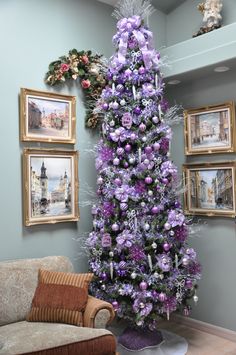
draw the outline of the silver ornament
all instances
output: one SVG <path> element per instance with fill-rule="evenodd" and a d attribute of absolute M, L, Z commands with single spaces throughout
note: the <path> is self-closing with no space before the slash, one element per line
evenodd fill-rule
<path fill-rule="evenodd" d="M 106 289 L 106 287 L 103 283 L 103 285 L 101 285 L 101 289 L 104 290 Z"/>
<path fill-rule="evenodd" d="M 122 106 L 125 106 L 126 104 L 126 102 L 123 98 L 120 102 L 121 107 Z"/>
<path fill-rule="evenodd" d="M 153 275 L 154 277 L 158 279 L 159 277 L 158 271 L 157 273 L 156 271 Z"/>
<path fill-rule="evenodd" d="M 189 264 L 189 258 L 183 257 L 182 262 L 183 265 L 186 266 Z"/>
<path fill-rule="evenodd" d="M 193 300 L 196 304 L 197 303 L 199 298 L 198 297 L 196 294 L 193 296 Z"/>
<path fill-rule="evenodd" d="M 145 223 L 144 228 L 147 232 L 150 228 L 150 225 L 147 223 Z"/>
<path fill-rule="evenodd" d="M 111 257 L 115 256 L 114 255 L 114 254 L 111 250 L 109 253 L 110 258 Z"/>
<path fill-rule="evenodd" d="M 134 164 L 135 162 L 135 158 L 131 158 L 133 157 L 129 158 L 129 162 L 130 164 Z"/>
<path fill-rule="evenodd" d="M 139 306 L 142 310 L 145 306 L 144 303 L 141 302 L 139 305 Z"/>
<path fill-rule="evenodd" d="M 162 281 L 164 279 L 164 275 L 162 274 L 160 274 L 159 277 Z"/>
<path fill-rule="evenodd" d="M 154 241 L 152 244 L 152 248 L 155 249 L 157 248 L 157 245 Z"/>
<path fill-rule="evenodd" d="M 151 196 L 149 197 L 153 196 L 153 191 L 151 190 L 148 191 L 148 196 Z"/>
<path fill-rule="evenodd" d="M 111 120 L 109 123 L 109 124 L 112 128 L 115 124 L 114 120 Z"/>
<path fill-rule="evenodd" d="M 145 142 L 147 141 L 147 137 L 143 136 L 145 137 L 142 137 L 142 141 Z"/>
<path fill-rule="evenodd" d="M 131 277 L 133 279 L 135 279 L 137 275 L 135 272 L 132 272 Z"/>
<path fill-rule="evenodd" d="M 145 202 L 141 202 L 141 207 L 145 207 L 146 205 L 146 203 Z"/>

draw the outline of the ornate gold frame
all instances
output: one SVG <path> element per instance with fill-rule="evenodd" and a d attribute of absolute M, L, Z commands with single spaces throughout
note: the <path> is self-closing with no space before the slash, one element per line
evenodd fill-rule
<path fill-rule="evenodd" d="M 79 221 L 78 193 L 79 188 L 78 171 L 78 161 L 79 155 L 77 151 L 60 150 L 50 149 L 31 149 L 25 148 L 23 152 L 23 192 L 24 222 L 25 226 L 30 226 L 40 224 L 53 224 L 61 222 Z M 68 157 L 72 159 L 71 170 L 71 180 L 72 189 L 71 193 L 72 197 L 72 211 L 71 215 L 32 217 L 31 212 L 31 178 L 30 174 L 31 170 L 30 163 L 30 156 L 37 157 Z"/>
<path fill-rule="evenodd" d="M 20 99 L 20 135 L 21 141 L 45 142 L 50 143 L 58 143 L 75 144 L 76 140 L 76 96 L 63 95 L 49 92 L 32 90 L 33 89 L 21 88 Z M 64 137 L 59 138 L 58 136 L 41 136 L 37 136 L 33 135 L 28 132 L 28 128 L 27 105 L 27 96 L 33 96 L 45 99 L 66 101 L 70 104 L 69 131 L 68 138 Z"/>
<path fill-rule="evenodd" d="M 203 107 L 196 109 L 184 110 L 184 125 L 185 147 L 185 154 L 188 155 L 214 154 L 221 153 L 231 153 L 236 150 L 235 127 L 235 105 L 233 101 L 221 104 Z M 229 146 L 223 147 L 215 146 L 209 147 L 192 148 L 191 125 L 190 120 L 192 115 L 203 114 L 220 111 L 223 110 L 229 110 L 230 130 L 229 134 L 230 142 Z"/>
<path fill-rule="evenodd" d="M 209 163 L 189 164 L 183 164 L 183 179 L 185 188 L 184 199 L 184 204 L 185 214 L 190 215 L 203 215 L 211 217 L 213 216 L 230 217 L 234 218 L 236 215 L 236 200 L 235 196 L 236 192 L 236 162 L 230 162 Z M 232 181 L 233 203 L 233 209 L 231 210 L 216 209 L 199 208 L 191 206 L 191 190 L 190 171 L 209 170 L 217 170 L 220 169 L 232 169 Z M 196 195 L 197 197 L 198 190 L 196 185 Z"/>

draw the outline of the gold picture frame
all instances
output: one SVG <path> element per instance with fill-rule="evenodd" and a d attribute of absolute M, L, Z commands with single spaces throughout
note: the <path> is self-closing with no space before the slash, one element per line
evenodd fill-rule
<path fill-rule="evenodd" d="M 30 226 L 40 224 L 53 224 L 61 222 L 79 221 L 78 194 L 79 185 L 78 176 L 78 151 L 47 149 L 31 149 L 25 148 L 23 152 L 23 192 L 24 222 L 25 226 Z"/>
<path fill-rule="evenodd" d="M 230 217 L 234 218 L 236 215 L 236 204 L 235 200 L 236 182 L 236 162 L 223 162 L 219 163 L 188 164 L 183 165 L 183 176 L 185 188 L 184 201 L 185 213 L 189 215 L 198 215 L 215 216 Z"/>
<path fill-rule="evenodd" d="M 232 101 L 221 104 L 209 106 L 196 109 L 184 110 L 184 117 L 185 154 L 188 155 L 214 154 L 221 153 L 231 153 L 235 151 L 235 105 Z"/>
<path fill-rule="evenodd" d="M 76 140 L 76 97 L 67 95 L 35 90 L 25 88 L 21 88 L 20 97 L 20 135 L 21 141 L 43 142 L 52 143 L 60 143 L 75 144 Z"/>

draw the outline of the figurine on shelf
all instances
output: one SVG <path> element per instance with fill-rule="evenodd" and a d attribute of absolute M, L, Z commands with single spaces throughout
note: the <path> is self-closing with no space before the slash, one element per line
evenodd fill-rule
<path fill-rule="evenodd" d="M 223 6 L 221 0 L 206 0 L 205 3 L 201 3 L 198 5 L 198 9 L 203 15 L 203 21 L 205 25 L 202 27 L 200 29 L 197 33 L 192 36 L 195 37 L 219 28 L 221 27 L 221 19 L 222 21 L 221 11 Z"/>

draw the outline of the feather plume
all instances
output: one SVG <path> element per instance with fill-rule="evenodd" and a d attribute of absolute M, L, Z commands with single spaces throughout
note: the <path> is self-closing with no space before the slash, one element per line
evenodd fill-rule
<path fill-rule="evenodd" d="M 147 18 L 148 17 L 155 12 L 155 8 L 152 5 L 150 0 L 121 0 L 115 5 L 115 9 L 112 15 L 112 16 L 119 20 L 123 18 L 127 18 L 131 17 L 135 15 L 139 16 L 143 19 Z"/>

